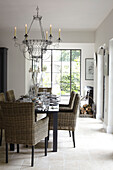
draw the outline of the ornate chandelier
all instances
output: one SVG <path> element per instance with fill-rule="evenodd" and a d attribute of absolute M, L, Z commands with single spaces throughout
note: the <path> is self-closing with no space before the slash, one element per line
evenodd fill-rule
<path fill-rule="evenodd" d="M 46 52 L 48 46 L 52 45 L 52 25 L 50 25 L 50 34 L 48 38 L 48 31 L 46 31 L 46 35 L 45 37 L 44 31 L 43 29 L 41 19 L 42 21 L 42 16 L 39 15 L 39 10 L 38 5 L 36 9 L 37 13 L 37 14 L 33 16 L 33 18 L 29 28 L 27 32 L 27 23 L 25 26 L 25 32 L 24 39 L 21 44 L 20 42 L 19 44 L 16 33 L 17 30 L 15 26 L 14 31 L 14 39 L 13 37 L 15 45 L 15 46 L 20 48 L 20 49 L 23 53 L 24 57 L 27 58 L 29 60 L 36 59 L 37 61 L 39 57 L 40 59 L 42 55 L 42 52 Z M 41 34 L 41 39 L 29 39 L 29 34 L 32 26 L 35 21 L 38 21 L 39 22 L 39 26 Z M 59 29 L 59 36 L 57 40 L 57 43 L 61 42 L 60 33 L 61 35 L 61 29 Z M 30 57 L 26 57 L 26 55 L 26 53 L 30 54 L 28 55 L 27 56 L 29 56 Z"/>

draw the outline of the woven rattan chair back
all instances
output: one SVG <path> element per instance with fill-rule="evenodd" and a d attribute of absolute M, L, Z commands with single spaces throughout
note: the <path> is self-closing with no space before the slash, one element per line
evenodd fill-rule
<path fill-rule="evenodd" d="M 0 107 L 0 129 L 3 129 L 4 128 L 3 123 L 2 113 L 1 106 Z M 4 93 L 0 93 L 0 100 L 1 104 L 3 102 L 5 102 L 5 97 Z"/>
<path fill-rule="evenodd" d="M 74 121 L 74 126 L 76 126 L 77 113 L 79 105 L 80 99 L 80 98 L 79 94 L 76 94 L 73 107 Z"/>
<path fill-rule="evenodd" d="M 76 125 L 77 115 L 78 108 L 79 104 L 80 98 L 79 94 L 75 94 L 75 92 L 73 92 L 74 98 L 73 107 L 72 109 L 68 107 L 64 107 L 60 112 L 59 110 L 58 117 L 58 130 L 69 130 L 69 134 L 71 130 L 72 132 L 73 144 L 75 148 L 75 139 L 74 134 Z M 49 129 L 52 130 L 53 128 L 53 116 L 51 115 L 49 115 L 50 122 L 49 123 Z"/>
<path fill-rule="evenodd" d="M 4 93 L 0 93 L 0 101 L 6 102 L 5 101 L 5 97 Z"/>
<path fill-rule="evenodd" d="M 0 108 L 0 127 L 1 131 L 0 140 L 0 147 L 2 144 L 2 131 L 4 128 L 4 126 L 2 114 L 1 105 Z M 0 93 L 0 102 L 5 102 L 5 97 L 4 93 Z"/>
<path fill-rule="evenodd" d="M 34 146 L 41 140 L 45 138 L 45 157 L 47 154 L 47 144 L 48 128 L 48 124 L 49 118 L 47 117 L 36 122 L 35 121 L 35 110 L 34 103 L 30 103 L 24 102 L 26 103 L 14 102 L 5 102 L 1 104 L 1 107 L 5 124 L 5 133 L 6 151 L 6 163 L 8 163 L 8 143 L 18 144 L 17 145 L 17 152 L 19 152 L 19 144 L 23 144 L 32 146 L 32 153 L 31 166 L 35 165 L 34 164 Z"/>
<path fill-rule="evenodd" d="M 33 103 L 21 103 L 11 102 L 7 102 L 3 104 L 2 105 L 3 115 L 5 126 L 6 133 L 5 134 L 5 139 L 7 143 L 13 143 L 26 144 L 33 145 L 33 123 L 35 122 L 34 105 Z"/>
<path fill-rule="evenodd" d="M 39 88 L 39 92 L 43 92 L 45 89 L 48 93 L 49 91 L 51 95 L 52 91 L 52 88 L 48 88 L 44 87 L 46 88 Z"/>
<path fill-rule="evenodd" d="M 15 98 L 14 90 L 10 90 L 6 92 L 6 100 L 11 102 L 15 102 L 16 99 Z"/>
<path fill-rule="evenodd" d="M 76 94 L 74 91 L 72 91 L 70 97 L 69 104 L 69 106 L 72 110 L 74 103 L 74 101 Z"/>

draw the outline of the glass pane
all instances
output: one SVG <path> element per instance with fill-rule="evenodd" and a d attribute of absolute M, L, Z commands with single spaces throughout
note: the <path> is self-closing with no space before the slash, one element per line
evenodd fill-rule
<path fill-rule="evenodd" d="M 61 71 L 61 62 L 53 62 L 53 74 L 55 72 L 60 73 Z"/>
<path fill-rule="evenodd" d="M 54 83 L 52 84 L 59 84 L 60 86 L 60 74 L 56 73 L 53 73 L 53 81 Z"/>
<path fill-rule="evenodd" d="M 53 62 L 57 62 L 61 61 L 61 50 L 53 50 Z"/>
<path fill-rule="evenodd" d="M 66 62 L 66 61 L 70 62 L 70 50 L 62 50 L 61 56 L 61 60 Z"/>
<path fill-rule="evenodd" d="M 62 61 L 62 73 L 67 73 L 67 75 L 70 75 L 70 62 L 68 61 Z"/>
<path fill-rule="evenodd" d="M 75 62 L 80 61 L 80 50 L 72 50 L 72 61 L 77 61 Z"/>
<path fill-rule="evenodd" d="M 47 50 L 46 53 L 43 54 L 43 58 L 42 69 L 42 85 L 41 83 L 42 87 L 51 87 L 51 50 Z"/>
<path fill-rule="evenodd" d="M 67 83 L 64 82 L 60 84 L 62 85 L 60 86 L 61 88 L 61 95 L 69 95 L 70 93 L 70 83 L 65 82 Z"/>
<path fill-rule="evenodd" d="M 41 86 L 46 87 L 51 87 L 51 73 L 47 73 L 45 72 L 44 74 L 44 71 L 42 75 L 43 79 L 42 77 L 43 85 Z"/>
<path fill-rule="evenodd" d="M 53 72 L 52 77 L 53 78 L 52 83 L 53 81 L 52 86 L 52 93 L 57 95 L 61 95 L 60 82 L 60 74 L 58 73 Z"/>
<path fill-rule="evenodd" d="M 42 71 L 45 72 L 51 72 L 51 62 L 43 62 L 43 64 Z"/>
<path fill-rule="evenodd" d="M 46 50 L 44 54 L 43 52 L 43 61 L 47 61 L 51 62 L 51 50 Z"/>
<path fill-rule="evenodd" d="M 71 92 L 72 90 L 76 92 L 76 93 L 80 93 L 80 50 L 72 50 L 72 61 L 71 65 L 72 65 L 71 69 L 72 73 L 71 78 Z"/>
<path fill-rule="evenodd" d="M 70 95 L 70 50 L 62 50 L 62 68 L 61 83 L 61 94 L 64 95 Z"/>
<path fill-rule="evenodd" d="M 59 86 L 59 87 L 61 91 L 61 95 L 65 95 L 70 94 L 70 50 L 53 50 L 53 64 L 52 62 L 53 67 L 52 80 L 52 86 Z M 67 77 L 69 77 L 69 83 L 66 82 L 67 80 Z M 66 83 L 66 84 L 65 86 L 65 81 Z"/>
<path fill-rule="evenodd" d="M 57 94 L 55 95 L 60 95 L 61 94 L 60 85 L 60 81 L 61 67 L 61 50 L 53 50 L 53 55 L 52 62 L 53 60 L 52 65 L 52 93 Z"/>

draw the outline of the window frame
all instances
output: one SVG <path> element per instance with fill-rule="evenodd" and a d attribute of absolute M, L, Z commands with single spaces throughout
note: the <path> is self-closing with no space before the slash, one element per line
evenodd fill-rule
<path fill-rule="evenodd" d="M 70 51 L 70 62 L 69 60 L 70 64 L 70 92 L 71 94 L 72 83 L 71 79 L 72 81 L 71 77 L 72 73 L 72 68 L 71 70 L 72 66 L 72 51 L 76 51 L 79 50 L 80 52 L 80 95 L 81 93 L 81 59 L 82 53 L 81 49 L 48 49 L 46 50 L 51 51 L 51 89 L 52 87 L 53 81 L 52 77 L 53 69 L 53 51 L 60 50 L 58 51 L 66 50 Z M 42 55 L 41 66 L 41 70 L 42 72 L 43 64 L 43 52 L 42 50 Z M 61 95 L 64 96 L 69 96 L 67 95 Z"/>

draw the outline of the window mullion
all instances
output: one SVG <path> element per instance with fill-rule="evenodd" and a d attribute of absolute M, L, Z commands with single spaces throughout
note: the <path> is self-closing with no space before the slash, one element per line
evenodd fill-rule
<path fill-rule="evenodd" d="M 71 68 L 72 64 L 72 50 L 70 50 L 70 95 L 71 93 L 71 80 L 72 68 L 71 70 L 72 66 Z"/>
<path fill-rule="evenodd" d="M 51 50 L 51 89 L 53 86 L 53 50 Z"/>

